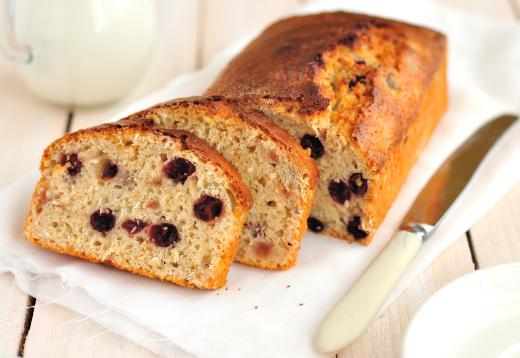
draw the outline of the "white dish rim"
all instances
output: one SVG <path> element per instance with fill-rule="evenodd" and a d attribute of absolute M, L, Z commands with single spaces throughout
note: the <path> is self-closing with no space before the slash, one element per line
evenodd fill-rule
<path fill-rule="evenodd" d="M 433 304 L 437 301 L 437 297 L 445 295 L 455 288 L 468 280 L 480 280 L 476 277 L 486 277 L 509 271 L 520 271 L 520 262 L 510 262 L 508 263 L 504 263 L 480 269 L 475 269 L 475 271 L 468 273 L 448 283 L 437 291 L 424 302 L 414 314 L 407 327 L 401 345 L 400 357 L 407 358 L 416 357 L 418 352 L 413 349 L 414 345 L 410 343 L 411 339 L 410 340 L 411 333 L 420 324 L 422 316 L 421 312 L 428 309 Z"/>

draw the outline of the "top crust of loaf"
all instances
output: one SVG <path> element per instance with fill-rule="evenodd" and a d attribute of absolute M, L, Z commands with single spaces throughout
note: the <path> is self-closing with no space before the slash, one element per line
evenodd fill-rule
<path fill-rule="evenodd" d="M 264 114 L 257 110 L 247 108 L 242 106 L 240 101 L 232 99 L 228 99 L 218 96 L 211 96 L 209 97 L 193 97 L 177 99 L 159 104 L 149 109 L 137 113 L 128 117 L 127 121 L 138 121 L 146 118 L 149 113 L 162 108 L 174 110 L 180 107 L 200 111 L 209 116 L 215 115 L 228 116 L 233 118 L 237 117 L 246 124 L 259 129 L 275 142 L 283 147 L 294 162 L 308 175 L 310 183 L 310 188 L 314 188 L 319 178 L 319 172 L 315 163 L 287 131 L 281 128 L 268 119 Z"/>
<path fill-rule="evenodd" d="M 181 142 L 184 149 L 195 152 L 203 162 L 211 162 L 220 168 L 228 178 L 236 194 L 234 198 L 238 205 L 245 210 L 249 210 L 252 205 L 252 198 L 248 188 L 243 182 L 240 173 L 219 153 L 205 142 L 189 132 L 180 130 L 156 128 L 146 121 L 136 121 L 128 119 L 123 119 L 113 123 L 104 124 L 90 128 L 77 131 L 66 135 L 60 138 L 55 141 L 45 149 L 40 165 L 40 171 L 44 170 L 52 159 L 51 157 L 55 147 L 72 139 L 91 135 L 97 132 L 113 133 L 115 134 L 124 129 L 132 131 L 136 134 L 144 132 L 153 132 L 162 136 L 172 138 Z"/>
<path fill-rule="evenodd" d="M 353 13 L 336 12 L 288 18 L 271 25 L 231 62 L 205 94 L 239 99 L 254 106 L 265 105 L 288 114 L 294 113 L 294 118 L 310 122 L 318 129 L 327 125 L 331 112 L 340 111 L 333 119 L 367 160 L 367 166 L 375 172 L 382 169 L 406 136 L 417 115 L 424 95 L 429 87 L 435 74 L 445 63 L 446 39 L 444 35 L 429 29 L 400 22 Z M 353 60 L 348 71 L 363 65 L 366 88 L 353 107 L 337 110 L 335 106 L 338 94 L 333 83 L 335 76 L 335 54 L 346 51 Z M 365 62 L 362 55 L 366 55 L 371 58 Z"/>

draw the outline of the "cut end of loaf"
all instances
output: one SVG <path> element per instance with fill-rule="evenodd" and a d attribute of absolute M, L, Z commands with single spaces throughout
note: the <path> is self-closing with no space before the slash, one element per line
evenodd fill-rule
<path fill-rule="evenodd" d="M 216 151 L 186 132 L 164 131 L 129 125 L 113 124 L 74 133 L 57 140 L 46 149 L 41 166 L 42 177 L 36 186 L 25 228 L 25 235 L 29 241 L 55 251 L 114 266 L 134 273 L 175 283 L 182 286 L 215 289 L 223 286 L 238 245 L 239 234 L 243 226 L 250 203 L 249 194 L 238 173 Z"/>

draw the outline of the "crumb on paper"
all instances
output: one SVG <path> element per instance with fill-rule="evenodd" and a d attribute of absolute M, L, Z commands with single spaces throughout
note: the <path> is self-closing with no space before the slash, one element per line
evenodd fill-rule
<path fill-rule="evenodd" d="M 226 292 L 228 289 L 227 285 L 225 288 Z"/>
<path fill-rule="evenodd" d="M 254 309 L 258 309 L 258 306 L 256 305 L 255 304 Z"/>
<path fill-rule="evenodd" d="M 286 285 L 286 288 L 290 288 L 291 286 L 290 285 Z"/>
<path fill-rule="evenodd" d="M 238 291 L 242 290 L 240 289 L 242 288 L 238 288 Z"/>
<path fill-rule="evenodd" d="M 217 292 L 216 294 L 219 295 L 221 294 Z"/>
<path fill-rule="evenodd" d="M 303 303 L 299 303 L 299 306 L 303 306 L 305 304 Z"/>

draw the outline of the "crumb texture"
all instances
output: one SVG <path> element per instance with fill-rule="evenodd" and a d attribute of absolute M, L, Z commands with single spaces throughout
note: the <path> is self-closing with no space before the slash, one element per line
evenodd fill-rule
<path fill-rule="evenodd" d="M 77 132 L 58 140 L 46 149 L 41 166 L 42 177 L 36 187 L 24 233 L 30 241 L 56 251 L 115 266 L 132 272 L 173 282 L 184 286 L 204 288 L 217 288 L 223 286 L 238 244 L 238 236 L 243 226 L 248 208 L 248 193 L 237 172 L 228 172 L 219 164 L 226 160 L 207 146 L 186 146 L 186 133 L 181 137 L 147 129 L 117 125 Z M 197 202 L 209 198 L 218 209 L 209 209 L 210 215 L 203 218 L 198 217 Z"/>
<path fill-rule="evenodd" d="M 145 121 L 151 121 L 160 127 L 180 129 L 192 132 L 213 146 L 238 169 L 251 192 L 253 199 L 253 205 L 242 233 L 236 260 L 243 263 L 270 269 L 284 269 L 293 265 L 300 246 L 300 240 L 306 229 L 306 222 L 314 196 L 316 176 L 315 164 L 292 138 L 288 133 L 275 126 L 259 113 L 243 111 L 232 103 L 214 98 L 191 98 L 177 100 L 151 108 L 132 117 Z"/>

